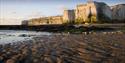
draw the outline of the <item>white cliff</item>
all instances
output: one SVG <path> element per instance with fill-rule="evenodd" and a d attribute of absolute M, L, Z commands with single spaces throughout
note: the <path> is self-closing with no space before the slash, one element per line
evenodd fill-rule
<path fill-rule="evenodd" d="M 97 16 L 99 21 L 110 21 L 112 18 L 112 12 L 110 8 L 106 3 L 102 2 L 95 2 L 97 11 Z"/>
<path fill-rule="evenodd" d="M 113 20 L 120 20 L 121 22 L 121 20 L 124 21 L 125 21 L 125 4 L 121 4 L 113 6 L 112 7 L 112 14 Z"/>
<path fill-rule="evenodd" d="M 93 20 L 100 21 L 110 21 L 112 18 L 112 13 L 110 7 L 106 4 L 102 2 L 97 2 L 93 1 L 91 2 L 87 2 L 87 4 L 77 5 L 76 10 L 76 19 L 83 19 L 83 21 L 85 21 L 89 19 L 90 18 L 91 18 L 93 22 Z"/>

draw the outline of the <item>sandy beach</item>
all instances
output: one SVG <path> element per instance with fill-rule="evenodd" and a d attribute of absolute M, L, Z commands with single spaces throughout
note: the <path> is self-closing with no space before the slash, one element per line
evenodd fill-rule
<path fill-rule="evenodd" d="M 55 34 L 57 33 L 50 35 L 45 35 L 39 36 L 32 38 L 32 40 L 23 41 L 11 43 L 3 45 L 0 45 L 0 63 L 125 63 L 125 59 L 124 61 L 125 55 L 125 33 L 107 32 L 103 32 L 101 33 L 93 33 L 85 34 L 87 33 L 79 34 L 65 34 L 61 33 Z"/>

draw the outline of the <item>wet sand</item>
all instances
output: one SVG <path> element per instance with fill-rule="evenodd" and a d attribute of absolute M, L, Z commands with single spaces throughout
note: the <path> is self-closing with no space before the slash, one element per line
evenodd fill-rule
<path fill-rule="evenodd" d="M 58 34 L 46 35 L 32 38 L 34 39 L 32 40 L 25 41 L 13 43 L 12 44 L 0 45 L 0 63 L 125 63 L 125 33 L 116 33 L 112 32 L 108 33 L 106 32 L 102 32 L 104 33 L 93 33 L 85 34 L 87 33 L 79 34 Z"/>

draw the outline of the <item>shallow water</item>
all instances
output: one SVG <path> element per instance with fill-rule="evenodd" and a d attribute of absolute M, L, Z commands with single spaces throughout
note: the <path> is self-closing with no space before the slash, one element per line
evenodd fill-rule
<path fill-rule="evenodd" d="M 51 35 L 51 33 L 45 32 L 40 32 L 32 31 L 18 30 L 0 30 L 0 44 L 5 44 L 15 42 L 24 41 L 28 40 L 32 40 L 32 38 L 36 36 L 47 35 Z"/>

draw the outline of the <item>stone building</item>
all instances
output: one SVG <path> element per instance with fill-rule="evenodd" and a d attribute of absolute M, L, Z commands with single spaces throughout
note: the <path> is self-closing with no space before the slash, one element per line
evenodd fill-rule
<path fill-rule="evenodd" d="M 112 19 L 112 15 L 110 7 L 106 4 L 102 2 L 98 2 L 92 1 L 91 2 L 87 2 L 87 4 L 83 4 L 77 5 L 75 15 L 77 17 L 75 18 L 84 22 L 89 21 L 87 20 L 91 19 L 91 21 L 101 21 L 101 19 L 108 19 L 106 20 L 111 19 Z"/>
<path fill-rule="evenodd" d="M 112 6 L 112 14 L 113 20 L 117 20 L 122 21 L 120 20 L 125 21 L 125 4 L 120 4 L 118 5 Z"/>
<path fill-rule="evenodd" d="M 64 23 L 69 22 L 73 22 L 75 19 L 75 10 L 64 10 L 63 15 L 63 21 Z"/>

